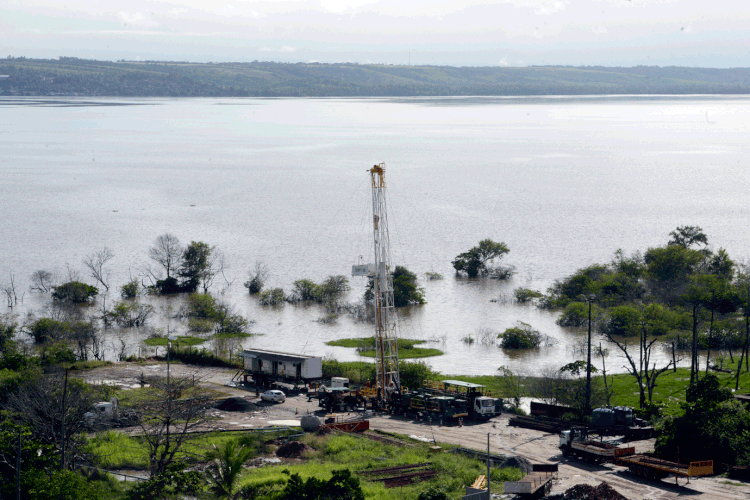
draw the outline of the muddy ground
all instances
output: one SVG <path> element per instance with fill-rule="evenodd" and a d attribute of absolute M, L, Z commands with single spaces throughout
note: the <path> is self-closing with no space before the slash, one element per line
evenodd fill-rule
<path fill-rule="evenodd" d="M 559 478 L 553 486 L 552 493 L 560 493 L 577 484 L 596 485 L 604 480 L 629 500 L 666 500 L 686 497 L 697 500 L 727 500 L 750 499 L 750 483 L 718 477 L 692 478 L 689 483 L 681 477 L 677 486 L 673 477 L 657 481 L 645 480 L 632 476 L 623 467 L 585 463 L 573 458 L 564 458 L 558 449 L 559 435 L 508 426 L 508 415 L 503 415 L 484 423 L 467 423 L 463 426 L 438 426 L 397 417 L 381 416 L 370 419 L 370 428 L 415 437 L 419 439 L 455 444 L 479 450 L 486 451 L 489 437 L 490 453 L 522 456 L 533 462 L 559 463 Z M 263 402 L 255 396 L 255 391 L 232 385 L 230 381 L 237 371 L 220 368 L 197 368 L 192 366 L 172 363 L 169 368 L 172 376 L 192 376 L 225 397 L 240 397 L 253 404 L 255 410 L 243 412 L 230 412 L 212 410 L 220 428 L 227 429 L 259 428 L 271 425 L 290 425 L 302 415 L 318 411 L 317 402 L 308 400 L 305 395 L 289 396 L 284 404 L 272 404 Z M 121 363 L 80 373 L 81 377 L 90 382 L 111 384 L 126 388 L 139 387 L 142 377 L 166 375 L 166 363 L 145 364 Z M 653 439 L 630 443 L 638 453 L 653 450 Z"/>

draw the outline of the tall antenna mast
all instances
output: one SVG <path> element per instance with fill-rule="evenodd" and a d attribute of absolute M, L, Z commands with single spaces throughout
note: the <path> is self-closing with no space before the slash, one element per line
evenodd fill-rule
<path fill-rule="evenodd" d="M 374 249 L 375 264 L 353 266 L 353 276 L 367 275 L 373 279 L 373 291 L 375 310 L 376 385 L 383 400 L 387 403 L 393 390 L 400 390 L 400 383 L 396 329 L 390 247 L 387 219 L 386 200 L 385 162 L 372 167 L 369 171 L 371 175 L 372 189 Z"/>

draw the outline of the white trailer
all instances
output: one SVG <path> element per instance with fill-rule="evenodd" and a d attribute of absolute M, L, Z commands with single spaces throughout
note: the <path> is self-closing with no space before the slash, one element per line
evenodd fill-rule
<path fill-rule="evenodd" d="M 322 378 L 322 357 L 312 356 L 260 349 L 249 349 L 243 351 L 245 379 L 250 376 L 257 382 L 258 380 L 269 381 L 283 380 L 307 383 Z"/>

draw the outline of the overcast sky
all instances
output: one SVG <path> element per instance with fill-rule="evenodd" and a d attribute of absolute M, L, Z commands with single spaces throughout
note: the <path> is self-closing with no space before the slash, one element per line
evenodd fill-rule
<path fill-rule="evenodd" d="M 741 0 L 245 0 L 0 0 L 0 56 L 51 58 L 70 56 L 98 59 L 220 61 L 340 62 L 474 66 L 583 65 L 629 66 L 640 65 L 712 67 L 750 67 L 750 8 Z"/>

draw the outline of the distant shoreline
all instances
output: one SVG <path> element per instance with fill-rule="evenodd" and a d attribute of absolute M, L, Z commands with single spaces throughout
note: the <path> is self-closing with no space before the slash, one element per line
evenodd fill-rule
<path fill-rule="evenodd" d="M 750 95 L 750 68 L 704 68 L 640 66 L 632 67 L 580 67 L 558 66 L 495 67 L 405 66 L 384 65 L 256 62 L 242 63 L 216 63 L 101 61 L 64 57 L 57 59 L 32 59 L 20 57 L 0 59 L 0 96 L 25 97 L 128 97 L 147 98 L 194 97 L 347 98 L 452 97 L 518 97 L 665 96 L 694 96 L 698 95 L 731 96 Z"/>

